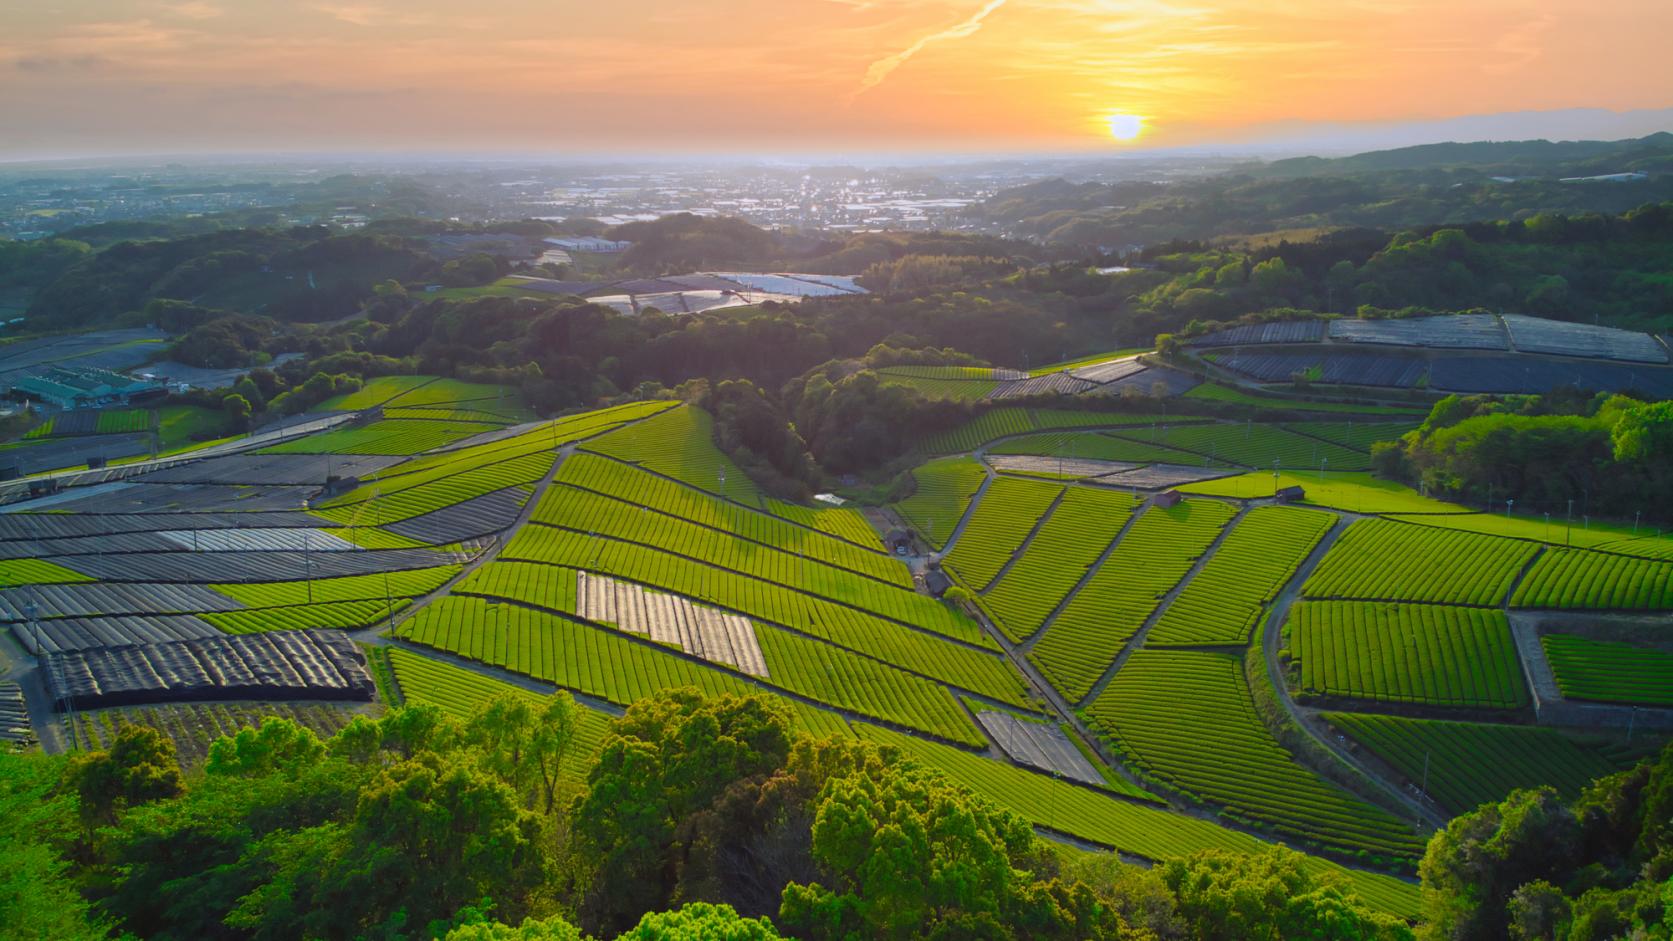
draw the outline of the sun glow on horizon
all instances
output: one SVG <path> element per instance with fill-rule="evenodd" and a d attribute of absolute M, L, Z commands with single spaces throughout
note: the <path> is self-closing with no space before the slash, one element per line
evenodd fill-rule
<path fill-rule="evenodd" d="M 1138 138 L 1145 129 L 1145 119 L 1137 115 L 1118 113 L 1107 116 L 1106 121 L 1108 131 L 1111 137 L 1120 142 L 1129 142 Z"/>

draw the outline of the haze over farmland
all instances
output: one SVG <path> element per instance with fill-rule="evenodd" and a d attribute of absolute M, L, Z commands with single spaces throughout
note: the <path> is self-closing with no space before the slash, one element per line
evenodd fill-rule
<path fill-rule="evenodd" d="M 94 0 L 0 8 L 0 703 L 0 938 L 1209 941 L 1591 941 L 1666 938 L 1673 895 L 1673 395 L 1673 11 L 1650 3 L 1114 4 L 1082 0 L 829 0 L 594 5 Z"/>

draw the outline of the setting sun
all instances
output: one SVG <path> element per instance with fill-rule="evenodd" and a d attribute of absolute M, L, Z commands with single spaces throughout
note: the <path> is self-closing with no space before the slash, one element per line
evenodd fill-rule
<path fill-rule="evenodd" d="M 1107 119 L 1107 124 L 1110 135 L 1118 141 L 1131 141 L 1137 138 L 1144 129 L 1144 119 L 1140 116 L 1128 114 L 1112 114 Z"/>

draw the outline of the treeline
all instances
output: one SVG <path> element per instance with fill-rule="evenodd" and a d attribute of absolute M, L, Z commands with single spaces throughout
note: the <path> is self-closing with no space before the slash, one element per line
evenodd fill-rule
<path fill-rule="evenodd" d="M 1449 396 L 1436 403 L 1426 421 L 1399 441 L 1378 443 L 1371 452 L 1378 473 L 1420 486 L 1437 495 L 1507 510 L 1506 500 L 1522 512 L 1547 512 L 1558 518 L 1588 515 L 1640 518 L 1662 524 L 1673 522 L 1673 401 L 1647 403 L 1621 395 L 1590 395 L 1567 388 L 1542 396 Z"/>
<path fill-rule="evenodd" d="M 1033 291 L 1074 295 L 1084 309 L 1100 307 L 1143 331 L 1175 333 L 1192 321 L 1224 321 L 1280 307 L 1351 316 L 1361 311 L 1409 309 L 1448 312 L 1479 308 L 1656 331 L 1673 328 L 1673 202 L 1662 202 L 1613 216 L 1541 214 L 1515 221 L 1418 228 L 1389 236 L 1375 230 L 1351 229 L 1242 249 L 1179 241 L 1154 245 L 1143 251 L 1144 267 L 1108 277 L 1090 275 L 1083 266 L 1039 267 L 1020 276 L 1019 283 Z"/>
<path fill-rule="evenodd" d="M 1592 941 L 1669 938 L 1673 901 L 1673 747 L 1628 771 L 1598 780 L 1569 802 L 1548 787 L 1515 792 L 1503 801 L 1460 816 L 1432 838 L 1421 866 L 1424 920 L 1419 933 L 1426 940 Z"/>
<path fill-rule="evenodd" d="M 671 690 L 639 702 L 611 724 L 596 762 L 582 779 L 569 772 L 581 758 L 577 708 L 567 695 L 492 699 L 462 723 L 429 706 L 397 707 L 376 720 L 361 716 L 327 741 L 289 720 L 274 719 L 214 743 L 202 770 L 180 771 L 170 741 L 150 728 L 124 727 L 107 750 L 56 759 L 37 754 L 0 756 L 0 847 L 7 862 L 0 902 L 5 937 L 199 939 L 579 939 L 583 930 L 599 939 L 924 939 L 1184 941 L 1188 939 L 1410 939 L 1408 926 L 1364 906 L 1341 884 L 1280 847 L 1256 856 L 1207 851 L 1144 871 L 1107 854 L 1051 847 L 1023 820 L 885 746 L 849 738 L 812 739 L 794 731 L 783 702 L 763 695 L 706 699 L 694 690 Z"/>
<path fill-rule="evenodd" d="M 699 216 L 681 212 L 649 221 L 628 223 L 605 230 L 605 236 L 633 243 L 617 263 L 624 273 L 649 275 L 682 274 L 704 269 L 792 270 L 820 274 L 853 275 L 910 258 L 976 258 L 1005 260 L 1020 254 L 1035 254 L 1041 249 L 991 236 L 941 232 L 868 233 L 841 237 L 813 230 L 765 230 L 737 218 Z"/>
<path fill-rule="evenodd" d="M 1561 153 L 1543 141 L 1493 145 L 1453 145 L 1380 152 L 1334 161 L 1309 158 L 1241 169 L 1219 176 L 1162 184 L 1140 181 L 1077 184 L 1051 179 L 1002 191 L 970 209 L 971 216 L 1018 235 L 1052 245 L 1072 246 L 1085 252 L 1186 239 L 1200 240 L 1265 233 L 1366 226 L 1386 230 L 1523 218 L 1542 213 L 1621 213 L 1641 204 L 1673 200 L 1673 136 L 1660 134 L 1618 147 Z M 1599 185 L 1564 183 L 1559 178 L 1619 172 L 1641 169 L 1648 179 Z"/>

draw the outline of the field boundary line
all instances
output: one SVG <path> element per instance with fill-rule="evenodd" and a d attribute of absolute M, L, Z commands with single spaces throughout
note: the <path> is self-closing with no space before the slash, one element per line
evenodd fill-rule
<path fill-rule="evenodd" d="M 961 645 L 969 649 L 988 654 L 999 653 L 995 648 L 987 647 L 920 625 L 913 624 L 870 609 L 729 568 L 694 559 L 688 556 L 601 534 L 593 534 L 591 538 L 600 538 L 645 548 L 709 568 L 770 585 L 856 611 L 879 620 L 938 639 Z M 511 562 L 586 571 L 605 577 L 634 582 L 664 593 L 683 594 L 677 590 L 631 577 L 595 570 L 589 559 L 587 563 L 571 563 L 553 562 L 530 559 L 507 559 Z M 580 535 L 582 531 L 536 523 L 535 526 L 544 526 Z M 919 597 L 926 597 L 917 592 L 897 587 L 897 589 Z M 704 605 L 710 602 L 698 601 Z"/>
<path fill-rule="evenodd" d="M 734 614 L 751 622 L 798 636 L 806 640 L 831 646 L 850 655 L 870 660 L 973 697 L 1012 710 L 1029 708 L 1004 701 L 941 677 L 937 677 L 803 630 L 720 604 L 694 598 L 660 586 L 621 576 L 566 566 L 554 566 L 639 586 L 644 589 L 683 599 L 692 604 Z M 455 592 L 455 596 L 478 598 L 494 603 L 505 603 L 562 616 L 568 619 L 635 638 L 639 635 L 590 620 L 581 615 L 532 602 L 467 589 Z M 966 646 L 970 649 L 1003 661 L 1003 654 L 993 650 Z M 699 661 L 712 664 L 716 662 L 699 657 Z M 658 649 L 672 650 L 661 645 L 653 642 Z M 548 563 L 521 563 L 540 565 Z"/>
<path fill-rule="evenodd" d="M 1255 630 L 1262 650 L 1257 652 L 1263 659 L 1275 696 L 1301 733 L 1319 744 L 1335 759 L 1370 785 L 1392 798 L 1424 825 L 1436 829 L 1444 827 L 1447 818 L 1433 807 L 1403 791 L 1397 783 L 1378 773 L 1366 762 L 1349 752 L 1343 744 L 1329 733 L 1322 734 L 1314 723 L 1325 723 L 1317 715 L 1305 709 L 1291 696 L 1285 674 L 1278 659 L 1282 628 L 1290 610 L 1301 595 L 1302 587 L 1342 535 L 1356 521 L 1352 516 L 1337 515 L 1337 521 L 1320 539 L 1311 552 L 1295 570 L 1268 607 Z M 1309 770 L 1350 794 L 1355 792 L 1316 769 Z M 1298 767 L 1310 768 L 1301 755 L 1291 754 Z M 1282 748 L 1282 741 L 1270 727 L 1267 731 Z"/>
<path fill-rule="evenodd" d="M 1068 592 L 1041 622 L 1040 626 L 1018 642 L 1017 646 L 1027 652 L 1031 651 L 1045 632 L 1095 575 L 1114 552 L 1139 519 L 1149 508 L 1150 504 L 1145 502 L 1129 513 L 1126 521 L 1115 532 L 1109 542 Z"/>
<path fill-rule="evenodd" d="M 514 520 L 498 534 L 493 545 L 462 564 L 459 572 L 429 593 L 414 598 L 397 616 L 393 613 L 385 623 L 388 631 L 392 634 L 410 617 L 439 598 L 444 597 L 460 582 L 488 562 L 498 558 L 508 544 L 512 535 L 519 531 L 528 523 L 539 503 L 567 458 L 578 450 L 579 440 L 555 448 L 554 458 L 550 467 L 537 483 Z M 648 415 L 620 424 L 616 428 L 634 425 L 667 411 L 663 409 Z M 370 642 L 378 636 L 378 627 L 374 626 L 352 634 L 370 632 L 372 638 L 353 638 Z"/>
<path fill-rule="evenodd" d="M 645 466 L 614 456 L 579 446 L 578 450 L 590 456 L 604 459 L 676 484 L 706 496 L 814 533 L 830 537 L 868 551 L 892 558 L 888 553 L 878 548 L 866 545 L 777 514 L 712 491 Z M 608 430 L 612 432 L 663 414 L 668 410 L 664 410 Z M 600 434 L 574 442 L 578 446 L 592 440 Z"/>
<path fill-rule="evenodd" d="M 1014 567 L 1067 496 L 1068 488 L 1064 486 L 1038 518 L 1018 546 L 1010 555 L 998 571 L 978 593 L 985 595 Z"/>
<path fill-rule="evenodd" d="M 1216 554 L 1225 541 L 1254 506 L 1246 502 L 1225 523 L 1215 537 L 1191 566 L 1161 598 L 1139 628 L 1127 641 L 1087 694 L 1075 703 L 1077 709 L 1088 707 L 1104 691 L 1135 652 L 1144 646 L 1149 634 L 1171 605 Z"/>
<path fill-rule="evenodd" d="M 977 456 L 977 462 L 984 472 L 984 479 L 975 492 L 972 493 L 965 509 L 938 551 L 932 553 L 930 557 L 939 562 L 951 553 L 975 512 L 979 504 L 998 477 L 998 473 Z"/>
<path fill-rule="evenodd" d="M 789 699 L 839 715 L 850 721 L 863 721 L 934 742 L 953 746 L 979 756 L 982 751 L 968 743 L 943 737 L 927 730 L 909 726 L 894 720 L 869 715 L 797 692 L 772 681 L 772 677 L 758 677 L 726 664 L 708 660 L 677 647 L 666 646 L 649 638 L 606 626 L 576 615 L 513 599 L 502 598 L 494 603 L 530 610 L 562 619 L 592 630 L 678 658 L 704 669 L 709 669 Z M 537 678 L 508 668 L 482 663 L 481 665 L 532 681 L 553 686 L 596 698 L 595 694 Z M 393 638 L 401 645 L 446 653 L 450 652 L 404 638 Z M 931 682 L 954 700 L 959 699 L 939 681 Z M 978 734 L 986 741 L 986 734 L 972 718 Z"/>
<path fill-rule="evenodd" d="M 873 574 L 856 570 L 844 565 L 767 542 L 710 524 L 700 522 L 648 504 L 637 502 L 570 482 L 554 480 L 554 486 L 561 488 L 566 487 L 601 498 L 633 507 L 638 507 L 653 513 L 726 536 L 823 565 L 899 588 L 906 587 Z M 895 562 L 895 557 L 879 552 L 885 558 Z M 539 525 L 558 525 L 538 521 Z M 910 569 L 906 568 L 907 576 L 910 581 Z M 838 540 L 852 546 L 844 540 Z"/>

